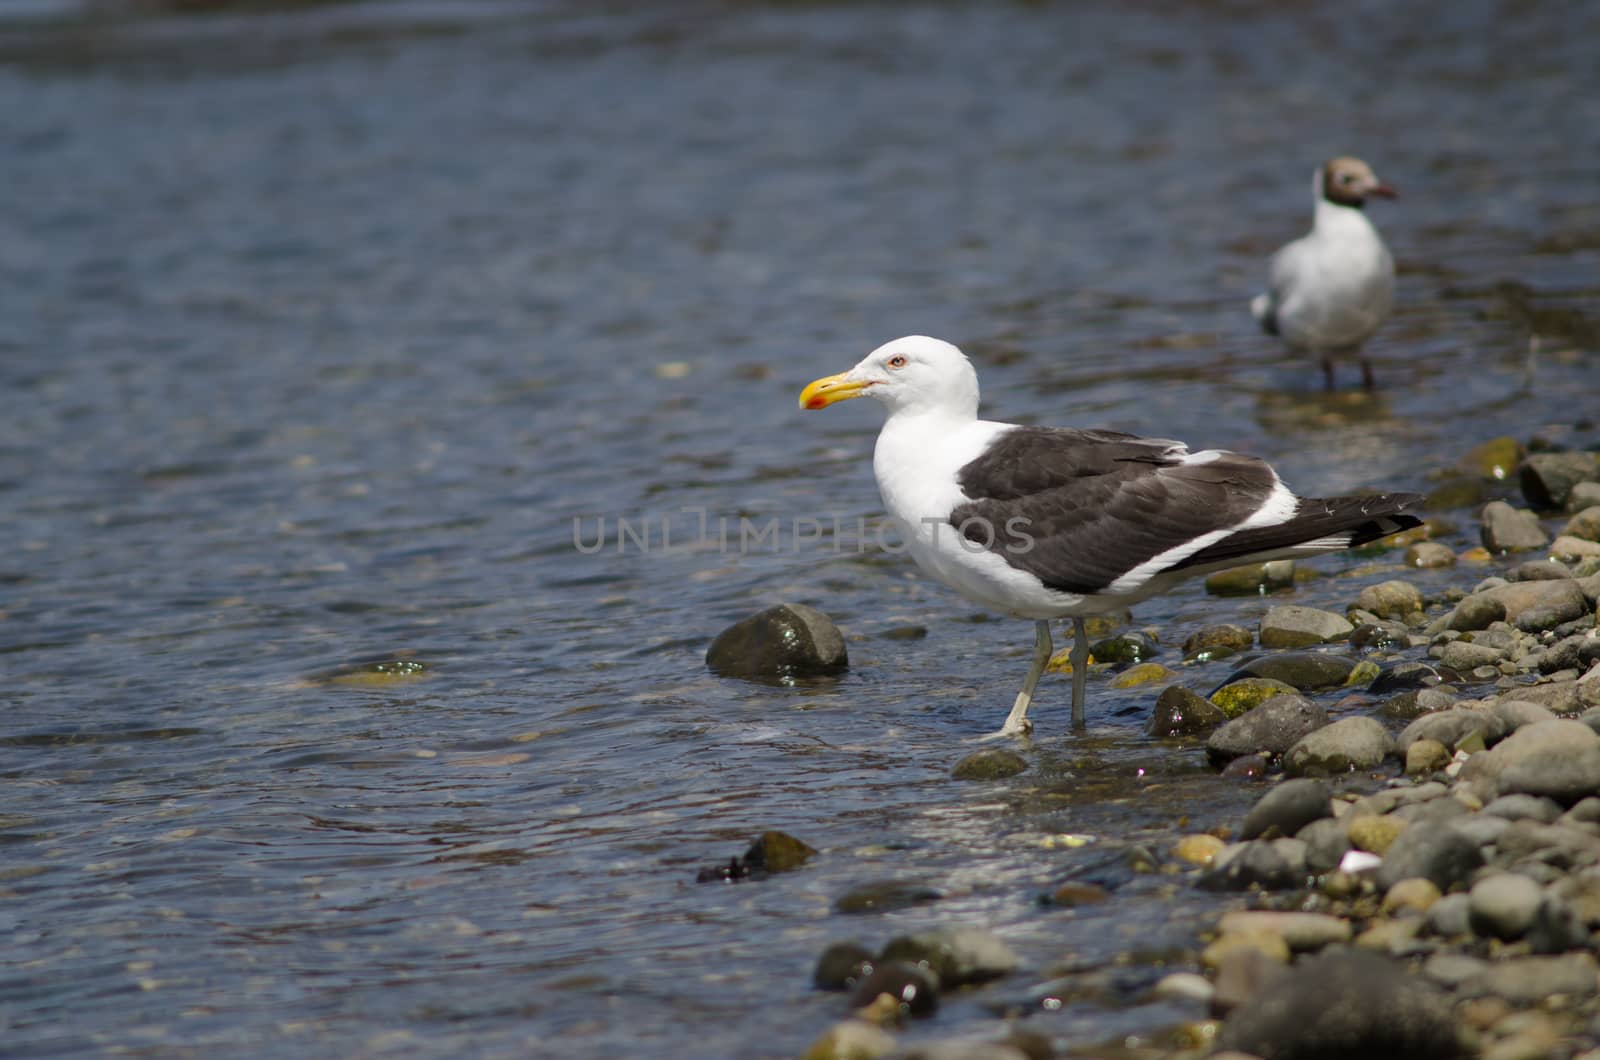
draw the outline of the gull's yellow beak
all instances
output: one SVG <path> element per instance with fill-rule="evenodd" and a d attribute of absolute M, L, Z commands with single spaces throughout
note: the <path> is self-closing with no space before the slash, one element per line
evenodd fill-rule
<path fill-rule="evenodd" d="M 849 379 L 847 372 L 817 379 L 805 387 L 799 397 L 799 405 L 802 409 L 818 410 L 840 401 L 859 397 L 872 383 Z"/>

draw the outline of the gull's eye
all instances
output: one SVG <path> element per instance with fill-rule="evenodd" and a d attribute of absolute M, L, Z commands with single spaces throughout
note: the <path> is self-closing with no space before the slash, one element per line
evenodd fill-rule
<path fill-rule="evenodd" d="M 1340 180 L 1342 184 L 1349 185 L 1356 183 L 1357 178 L 1355 174 L 1347 172 L 1341 175 Z"/>
<path fill-rule="evenodd" d="M 906 356 L 897 354 L 890 358 L 886 363 L 890 369 L 900 369 L 905 367 L 909 362 Z"/>

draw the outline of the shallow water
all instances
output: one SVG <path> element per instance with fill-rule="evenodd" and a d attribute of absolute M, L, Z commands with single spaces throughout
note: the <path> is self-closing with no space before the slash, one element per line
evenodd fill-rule
<path fill-rule="evenodd" d="M 878 503 L 867 463 L 876 409 L 796 410 L 799 386 L 908 331 L 951 337 L 978 358 L 989 415 L 1158 433 L 1270 455 L 1302 493 L 1426 487 L 1471 444 L 1500 434 L 1588 442 L 1600 396 L 1596 354 L 1546 316 L 1532 365 L 1528 319 L 1495 285 L 1526 284 L 1538 309 L 1592 311 L 1600 285 L 1594 6 L 1474 3 L 1295 11 L 1253 5 L 452 4 L 370 2 L 249 16 L 79 18 L 77 4 L 28 3 L 0 20 L 0 127 L 9 193 L 0 221 L 0 591 L 5 960 L 0 989 L 8 1049 L 24 1053 L 792 1056 L 844 1010 L 808 983 L 825 942 L 961 921 L 993 927 L 1024 955 L 1024 975 L 955 999 L 911 1040 L 987 1027 L 992 1006 L 1014 1003 L 1062 1045 L 1154 1032 L 1187 1013 L 1132 1001 L 1218 906 L 1171 876 L 1132 874 L 1126 849 L 1233 820 L 1256 792 L 1213 777 L 1198 749 L 1142 736 L 1154 692 L 1091 681 L 1091 736 L 1066 736 L 1066 679 L 1044 686 L 1030 774 L 995 786 L 951 782 L 949 766 L 1002 718 L 1032 645 L 1023 623 L 989 621 L 876 545 Z M 1255 332 L 1246 309 L 1271 249 L 1305 227 L 1312 165 L 1337 151 L 1359 151 L 1406 196 L 1372 211 L 1402 267 L 1397 315 L 1374 343 L 1381 393 L 1323 396 L 1318 372 Z M 850 636 L 851 671 L 835 682 L 779 689 L 713 677 L 704 646 L 728 622 L 781 599 L 824 608 Z M 764 828 L 791 830 L 824 852 L 802 871 L 742 885 L 693 883 Z M 1253 624 L 1267 602 L 1216 600 L 1193 585 L 1137 611 L 1169 646 L 1212 620 Z M 945 894 L 940 902 L 869 918 L 831 911 L 853 885 L 915 879 Z M 1338 609 L 1392 569 L 1343 556 L 1293 599 Z M 1106 973 L 1103 991 L 1044 1012 L 1036 986 L 1135 949 L 1147 959 Z M 1078 912 L 1041 909 L 1036 897 L 1072 876 L 1114 885 L 1115 901 Z M 1188 675 L 1204 691 L 1228 672 L 1219 662 Z M 1432 590 L 1476 576 L 1419 577 Z"/>

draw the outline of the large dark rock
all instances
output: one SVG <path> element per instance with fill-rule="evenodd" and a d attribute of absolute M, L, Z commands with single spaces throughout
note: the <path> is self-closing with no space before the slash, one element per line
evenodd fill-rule
<path fill-rule="evenodd" d="M 1275 828 L 1280 835 L 1293 836 L 1304 826 L 1317 819 L 1332 816 L 1331 793 L 1324 781 L 1312 779 L 1292 779 L 1281 783 L 1266 793 L 1246 815 L 1239 834 L 1242 840 L 1255 839 Z"/>
<path fill-rule="evenodd" d="M 876 963 L 873 954 L 864 946 L 854 941 L 838 941 L 830 944 L 820 956 L 813 972 L 813 983 L 820 989 L 842 991 L 853 987 L 873 971 Z"/>
<path fill-rule="evenodd" d="M 845 644 L 837 627 L 824 613 L 804 605 L 787 603 L 775 606 L 728 627 L 715 638 L 707 652 L 706 663 L 720 675 L 761 680 L 779 680 L 834 674 L 844 671 L 849 666 Z"/>
<path fill-rule="evenodd" d="M 1005 779 L 1019 774 L 1030 768 L 1027 760 L 1017 753 L 1001 748 L 983 748 L 972 752 L 960 759 L 953 768 L 952 775 L 955 779 L 983 781 Z"/>
<path fill-rule="evenodd" d="M 1562 508 L 1577 483 L 1600 481 L 1600 454 L 1584 452 L 1536 454 L 1529 456 L 1520 468 L 1519 479 L 1523 495 L 1533 507 L 1543 510 Z"/>
<path fill-rule="evenodd" d="M 1253 634 L 1246 628 L 1232 624 L 1218 624 L 1205 627 L 1190 636 L 1183 642 L 1182 651 L 1185 659 L 1203 662 L 1216 660 L 1250 649 L 1254 642 Z"/>
<path fill-rule="evenodd" d="M 1232 1012 L 1217 1038 L 1216 1050 L 1235 1050 L 1269 1060 L 1335 1060 L 1392 1058 L 1410 1060 L 1454 1060 L 1467 1055 L 1447 998 L 1440 990 L 1385 958 L 1360 950 L 1342 948 L 1300 960 L 1284 977 L 1270 983 Z"/>
<path fill-rule="evenodd" d="M 1218 728 L 1207 741 L 1207 754 L 1215 764 L 1221 764 L 1242 756 L 1265 752 L 1274 756 L 1283 754 L 1303 736 L 1327 724 L 1328 718 L 1325 708 L 1299 695 L 1285 694 L 1273 697 L 1254 709 Z"/>

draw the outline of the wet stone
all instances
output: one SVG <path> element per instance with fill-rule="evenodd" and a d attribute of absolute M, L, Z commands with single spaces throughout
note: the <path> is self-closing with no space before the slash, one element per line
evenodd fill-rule
<path fill-rule="evenodd" d="M 1348 640 L 1351 647 L 1364 652 L 1394 650 L 1410 646 L 1410 636 L 1402 623 L 1394 622 L 1383 623 L 1371 622 L 1363 622 L 1354 629 Z"/>
<path fill-rule="evenodd" d="M 1176 679 L 1179 675 L 1162 664 L 1154 662 L 1144 662 L 1132 666 L 1116 675 L 1107 683 L 1108 687 L 1115 689 L 1125 689 L 1160 681 L 1170 681 Z"/>
<path fill-rule="evenodd" d="M 1522 460 L 1522 448 L 1516 440 L 1508 436 L 1501 436 L 1473 446 L 1463 457 L 1459 466 L 1485 480 L 1498 481 L 1507 479 L 1516 472 Z"/>
<path fill-rule="evenodd" d="M 733 857 L 728 863 L 701 870 L 697 875 L 697 882 L 731 882 L 746 879 L 760 879 L 772 873 L 782 872 L 797 868 L 818 852 L 813 847 L 786 833 L 770 829 L 756 838 L 742 857 Z"/>
<path fill-rule="evenodd" d="M 1209 575 L 1205 580 L 1205 589 L 1209 594 L 1225 596 L 1258 595 L 1278 589 L 1292 588 L 1295 580 L 1293 561 L 1286 560 L 1227 569 Z"/>
<path fill-rule="evenodd" d="M 1470 902 L 1467 893 L 1444 894 L 1444 895 L 1428 909 L 1425 920 L 1428 931 L 1435 935 L 1446 938 L 1456 938 L 1470 934 L 1469 906 Z"/>
<path fill-rule="evenodd" d="M 861 1008 L 873 1003 L 882 994 L 888 994 L 905 1013 L 915 1017 L 932 1016 L 938 1010 L 938 982 L 929 971 L 914 963 L 905 961 L 892 961 L 880 964 L 858 984 L 851 998 L 852 1008 Z"/>
<path fill-rule="evenodd" d="M 1298 605 L 1279 605 L 1269 609 L 1259 622 L 1259 641 L 1264 648 L 1297 648 L 1346 638 L 1354 628 L 1345 618 L 1335 613 Z"/>
<path fill-rule="evenodd" d="M 957 762 L 952 771 L 953 778 L 961 780 L 986 781 L 1005 779 L 1019 774 L 1030 768 L 1027 760 L 1017 753 L 999 748 L 983 748 L 965 756 Z"/>
<path fill-rule="evenodd" d="M 1262 753 L 1274 756 L 1283 754 L 1301 738 L 1328 724 L 1326 708 L 1292 692 L 1276 695 L 1251 711 L 1230 721 L 1213 732 L 1207 742 L 1207 753 L 1213 763 L 1224 763 L 1240 757 Z"/>
<path fill-rule="evenodd" d="M 1359 595 L 1356 603 L 1356 607 L 1384 618 L 1403 618 L 1424 608 L 1421 592 L 1411 583 L 1401 580 L 1390 580 L 1365 587 Z"/>
<path fill-rule="evenodd" d="M 1177 684 L 1165 689 L 1157 699 L 1147 731 L 1149 735 L 1159 737 L 1198 735 L 1210 732 L 1226 721 L 1227 717 L 1219 707 L 1190 690 Z"/>
<path fill-rule="evenodd" d="M 948 927 L 911 935 L 897 936 L 888 942 L 880 956 L 880 963 L 908 962 L 926 967 L 934 973 L 943 988 L 979 983 L 1002 977 L 1017 969 L 1018 957 L 1002 939 L 986 930 L 968 927 Z"/>
<path fill-rule="evenodd" d="M 834 904 L 835 911 L 845 914 L 865 914 L 887 912 L 911 907 L 939 900 L 943 896 L 936 890 L 915 881 L 890 880 L 873 882 L 854 887 L 838 898 Z"/>
<path fill-rule="evenodd" d="M 1205 627 L 1189 636 L 1182 645 L 1184 659 L 1202 662 L 1217 660 L 1250 649 L 1254 644 L 1253 634 L 1246 627 L 1230 624 L 1220 624 Z"/>
<path fill-rule="evenodd" d="M 1422 541 L 1409 546 L 1403 559 L 1407 566 L 1422 569 L 1433 569 L 1453 567 L 1458 562 L 1455 554 L 1448 546 L 1432 541 Z"/>
<path fill-rule="evenodd" d="M 1141 631 L 1123 633 L 1094 643 L 1090 650 L 1091 657 L 1098 663 L 1129 664 L 1141 663 L 1151 658 L 1159 652 L 1159 646 L 1150 635 Z"/>
<path fill-rule="evenodd" d="M 1544 510 L 1563 508 L 1571 492 L 1578 483 L 1600 481 L 1600 455 L 1584 452 L 1534 454 L 1527 457 L 1520 470 L 1519 481 L 1524 497 L 1534 508 Z"/>
<path fill-rule="evenodd" d="M 1485 505 L 1481 515 L 1481 539 L 1483 546 L 1493 554 L 1538 549 L 1548 545 L 1551 540 L 1534 512 L 1514 508 L 1502 501 L 1493 501 Z"/>
<path fill-rule="evenodd" d="M 1215 1047 L 1278 1060 L 1321 1060 L 1333 1057 L 1405 1057 L 1409 1060 L 1455 1060 L 1466 1052 L 1458 1038 L 1448 999 L 1438 989 L 1385 958 L 1356 949 L 1342 948 L 1301 960 L 1276 982 L 1271 982 L 1233 1012 L 1218 1035 Z"/>
<path fill-rule="evenodd" d="M 1378 765 L 1393 749 L 1392 741 L 1381 723 L 1369 717 L 1358 716 L 1344 718 L 1302 737 L 1284 755 L 1284 768 L 1291 776 L 1326 776 L 1372 768 Z"/>
<path fill-rule="evenodd" d="M 1223 840 L 1208 834 L 1191 834 L 1183 837 L 1174 845 L 1173 854 L 1178 860 L 1202 867 L 1210 866 L 1225 846 Z"/>
<path fill-rule="evenodd" d="M 1332 815 L 1330 790 L 1323 781 L 1311 779 L 1293 779 L 1282 782 L 1267 792 L 1247 814 L 1241 827 L 1240 836 L 1241 840 L 1250 840 L 1275 831 L 1277 835 L 1292 836 L 1312 821 Z"/>
<path fill-rule="evenodd" d="M 1255 781 L 1265 779 L 1272 764 L 1270 756 L 1262 754 L 1248 754 L 1229 761 L 1219 774 L 1225 778 L 1238 781 Z"/>
<path fill-rule="evenodd" d="M 746 618 L 722 631 L 711 644 L 706 659 L 708 666 L 720 675 L 761 680 L 781 680 L 835 674 L 847 670 L 848 662 L 844 640 L 837 627 L 824 613 L 803 605 L 785 603 Z"/>
<path fill-rule="evenodd" d="M 1229 718 L 1236 719 L 1273 697 L 1285 693 L 1293 694 L 1298 691 L 1294 686 L 1271 678 L 1246 677 L 1228 681 L 1214 691 L 1209 697 Z"/>
<path fill-rule="evenodd" d="M 1595 557 L 1600 557 L 1600 543 L 1566 535 L 1559 535 L 1551 545 L 1551 553 L 1553 560 L 1572 563 Z"/>
<path fill-rule="evenodd" d="M 1297 691 L 1311 691 L 1342 686 L 1348 683 L 1360 663 L 1347 657 L 1317 652 L 1280 652 L 1253 660 L 1242 667 L 1229 677 L 1229 681 L 1249 677 L 1279 681 Z"/>
<path fill-rule="evenodd" d="M 1092 883 L 1070 882 L 1056 888 L 1050 895 L 1051 904 L 1068 908 L 1103 903 L 1111 897 L 1111 893 L 1103 887 Z"/>
<path fill-rule="evenodd" d="M 819 989 L 841 991 L 852 988 L 872 971 L 875 961 L 871 951 L 855 941 L 841 941 L 830 944 L 823 952 L 819 958 L 813 974 L 813 982 Z"/>
<path fill-rule="evenodd" d="M 879 639 L 895 641 L 904 641 L 919 640 L 925 638 L 928 633 L 927 627 L 919 625 L 908 625 L 888 629 L 878 634 Z"/>
<path fill-rule="evenodd" d="M 1382 669 L 1379 674 L 1370 684 L 1367 691 L 1375 695 L 1384 695 L 1395 691 L 1436 686 L 1444 679 L 1435 668 L 1425 663 L 1413 661 L 1396 662 Z"/>

